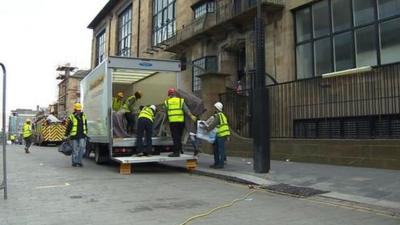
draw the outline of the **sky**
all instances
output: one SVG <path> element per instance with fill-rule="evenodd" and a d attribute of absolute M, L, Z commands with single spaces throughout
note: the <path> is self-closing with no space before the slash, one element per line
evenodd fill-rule
<path fill-rule="evenodd" d="M 36 106 L 45 107 L 56 102 L 58 90 L 56 78 L 58 74 L 56 70 L 57 66 L 68 63 L 80 69 L 89 69 L 90 66 L 92 31 L 86 27 L 109 0 L 0 0 L 0 60 L 7 68 L 7 102 L 6 111 L 9 112 L 17 108 L 36 109 Z"/>

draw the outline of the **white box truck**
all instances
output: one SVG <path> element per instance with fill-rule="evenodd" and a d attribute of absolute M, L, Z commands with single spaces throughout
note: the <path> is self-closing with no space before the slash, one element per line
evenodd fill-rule
<path fill-rule="evenodd" d="M 88 133 L 89 139 L 87 153 L 93 151 L 95 155 L 95 162 L 101 163 L 112 160 L 122 163 L 157 162 L 179 160 L 187 160 L 194 159 L 193 156 L 183 155 L 180 157 L 168 157 L 164 154 L 156 155 L 149 157 L 136 157 L 132 155 L 136 150 L 136 139 L 135 135 L 127 137 L 114 137 L 113 132 L 114 126 L 112 117 L 117 113 L 112 110 L 112 98 L 117 93 L 122 91 L 125 96 L 133 95 L 135 91 L 142 91 L 143 97 L 136 102 L 135 107 L 142 105 L 162 105 L 167 97 L 167 90 L 172 87 L 179 88 L 180 62 L 173 60 L 166 60 L 135 58 L 117 57 L 109 57 L 100 64 L 87 75 L 81 82 L 81 101 L 83 105 L 83 111 L 86 113 L 88 122 Z M 154 149 L 158 152 L 165 152 L 172 151 L 173 142 L 171 136 L 166 132 L 161 132 L 163 127 L 158 127 L 160 131 L 153 135 L 152 142 Z M 165 123 L 161 122 L 161 126 Z"/>

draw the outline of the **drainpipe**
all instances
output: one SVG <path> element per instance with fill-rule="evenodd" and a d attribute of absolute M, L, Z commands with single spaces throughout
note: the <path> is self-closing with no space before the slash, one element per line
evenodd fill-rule
<path fill-rule="evenodd" d="M 108 39 L 107 54 L 108 54 L 107 57 L 111 56 L 110 55 L 111 38 L 111 29 L 112 15 L 109 20 L 108 29 Z"/>
<path fill-rule="evenodd" d="M 137 27 L 138 31 L 137 36 L 137 51 L 136 56 L 139 57 L 139 53 L 140 47 L 139 48 L 140 40 L 140 16 L 141 2 L 142 1 L 138 0 L 138 18 L 137 25 L 138 23 Z"/>

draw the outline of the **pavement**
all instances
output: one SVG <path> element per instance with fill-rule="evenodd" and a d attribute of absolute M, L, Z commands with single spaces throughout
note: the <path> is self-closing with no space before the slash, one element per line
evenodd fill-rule
<path fill-rule="evenodd" d="M 249 158 L 233 157 L 228 157 L 227 163 L 223 169 L 212 169 L 208 167 L 213 163 L 213 156 L 201 153 L 198 158 L 198 167 L 194 172 L 202 175 L 206 175 L 242 183 L 258 185 L 264 187 L 289 186 L 293 189 L 300 188 L 307 188 L 320 192 L 319 196 L 329 198 L 359 203 L 391 209 L 398 212 L 400 211 L 400 171 L 370 168 L 354 167 L 294 162 L 289 159 L 285 161 L 271 161 L 271 170 L 267 173 L 255 173 L 253 169 L 253 160 Z M 183 168 L 182 164 L 176 163 L 167 163 L 171 166 Z M 283 188 L 282 191 L 285 193 L 287 188 Z"/>

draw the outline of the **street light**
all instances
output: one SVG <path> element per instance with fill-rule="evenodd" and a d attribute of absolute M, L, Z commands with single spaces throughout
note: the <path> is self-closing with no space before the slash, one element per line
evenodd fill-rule
<path fill-rule="evenodd" d="M 0 67 L 2 68 L 3 72 L 3 103 L 2 108 L 3 106 L 2 113 L 3 113 L 2 118 L 2 137 L 3 145 L 2 143 L 3 149 L 3 180 L 1 184 L 0 185 L 0 190 L 3 189 L 4 191 L 4 198 L 6 201 L 7 197 L 7 179 L 6 160 L 6 144 L 7 140 L 6 135 L 6 128 L 5 130 L 6 124 L 6 69 L 4 65 L 5 64 L 0 63 Z"/>
<path fill-rule="evenodd" d="M 261 0 L 257 0 L 257 15 L 255 21 L 255 34 L 256 56 L 256 73 L 254 77 L 252 101 L 253 109 L 253 148 L 254 152 L 253 157 L 254 163 L 253 168 L 256 173 L 268 173 L 270 169 L 270 142 L 269 103 L 268 91 L 265 86 L 265 48 L 264 25 L 262 15 Z"/>

